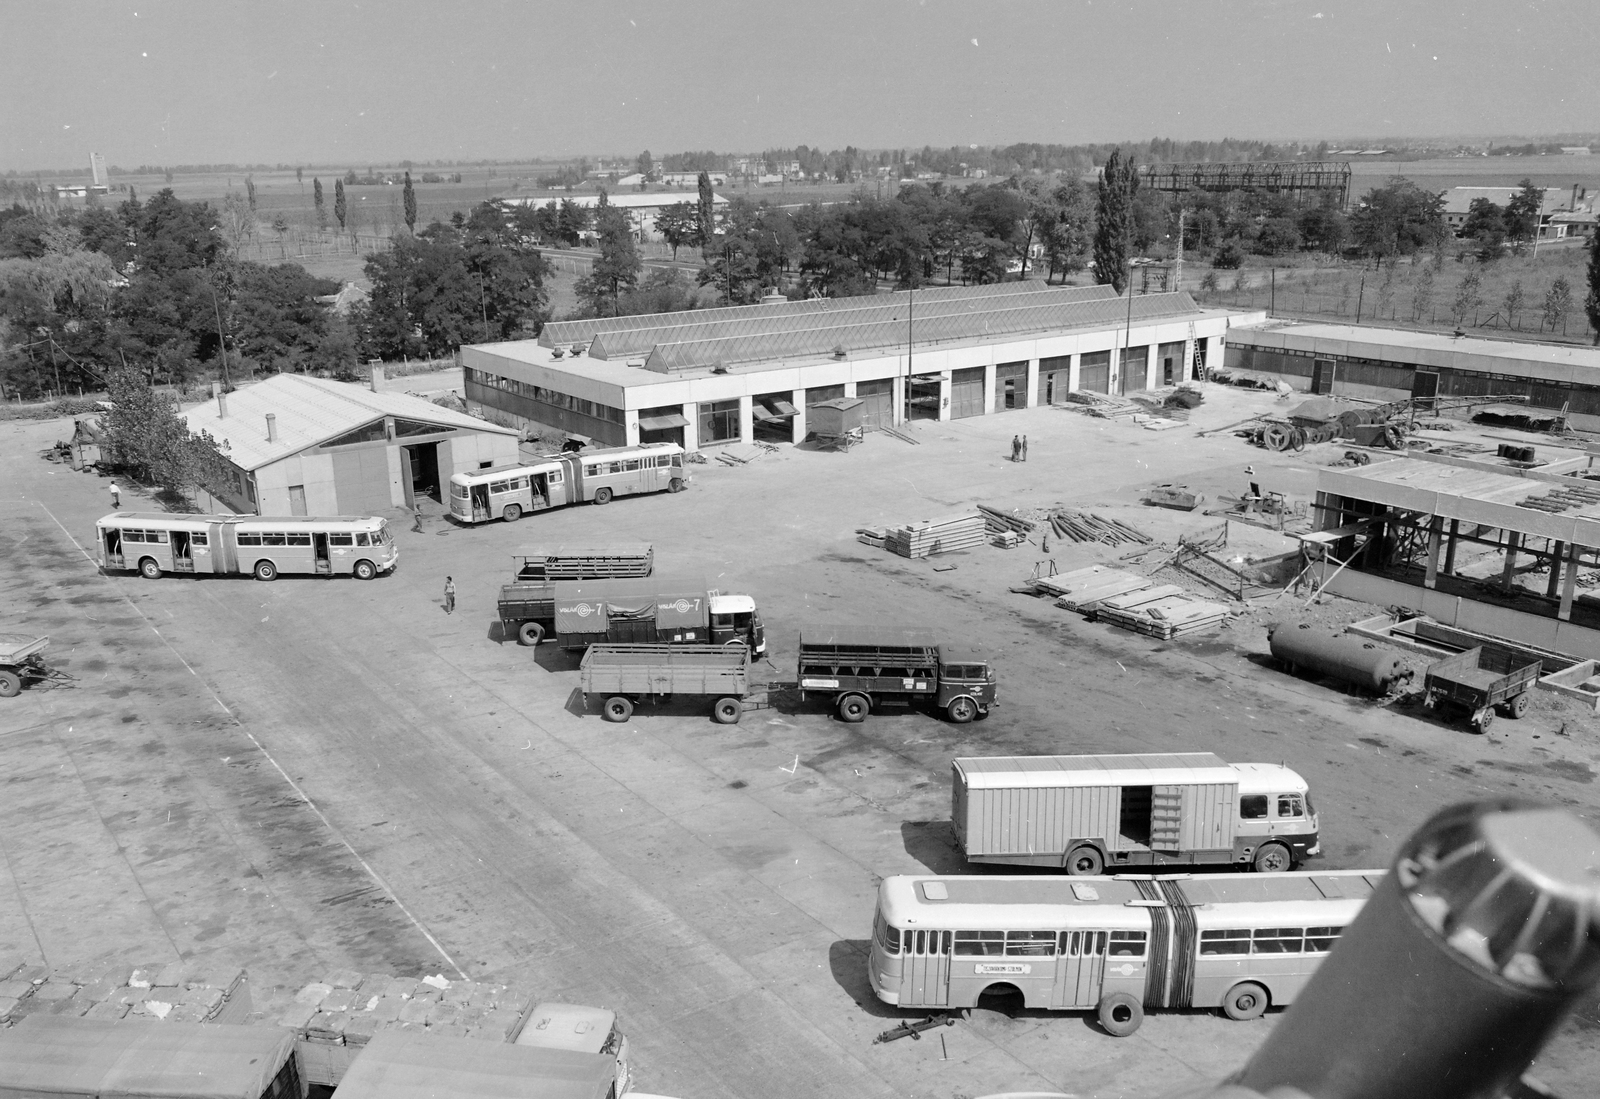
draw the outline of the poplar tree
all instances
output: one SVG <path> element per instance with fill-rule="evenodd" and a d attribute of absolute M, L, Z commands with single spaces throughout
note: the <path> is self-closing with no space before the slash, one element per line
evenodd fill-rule
<path fill-rule="evenodd" d="M 1119 148 L 1113 151 L 1106 163 L 1098 186 L 1099 208 L 1095 235 L 1093 268 L 1097 284 L 1111 284 L 1118 294 L 1124 293 L 1127 285 L 1128 252 L 1133 200 L 1138 184 L 1138 178 L 1132 160 L 1124 161 Z"/>
<path fill-rule="evenodd" d="M 403 200 L 404 217 L 408 230 L 414 232 L 414 228 L 417 218 L 417 205 L 415 193 L 409 171 L 405 171 L 404 179 Z"/>
<path fill-rule="evenodd" d="M 697 216 L 701 242 L 703 250 L 710 247 L 714 230 L 713 215 L 713 193 L 709 173 L 703 169 L 698 175 L 698 199 Z"/>
<path fill-rule="evenodd" d="M 342 232 L 346 227 L 347 205 L 344 183 L 342 180 L 336 179 L 335 186 L 334 214 Z"/>
<path fill-rule="evenodd" d="M 319 178 L 313 177 L 313 199 L 317 224 L 319 229 L 325 229 L 327 221 L 327 217 L 323 187 Z"/>
<path fill-rule="evenodd" d="M 1591 232 L 1589 248 L 1590 255 L 1587 267 L 1587 277 L 1588 289 L 1584 304 L 1585 312 L 1592 330 L 1595 345 L 1600 346 L 1600 231 Z"/>

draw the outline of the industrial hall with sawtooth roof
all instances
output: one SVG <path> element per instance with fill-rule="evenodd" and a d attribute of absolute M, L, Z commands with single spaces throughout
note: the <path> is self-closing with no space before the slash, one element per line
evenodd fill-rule
<path fill-rule="evenodd" d="M 660 314 L 551 322 L 537 339 L 463 347 L 466 401 L 526 425 L 614 446 L 673 441 L 690 450 L 731 442 L 801 442 L 808 436 L 808 410 L 840 400 L 859 401 L 859 417 L 866 427 L 891 427 L 921 419 L 948 420 L 1066 402 L 1072 390 L 1118 394 L 1184 382 L 1220 359 L 1229 325 L 1262 321 L 1265 314 L 1201 308 L 1186 291 L 1120 296 L 1109 286 L 1071 287 L 1024 281 L 985 286 L 936 288 L 851 298 L 786 301 Z"/>

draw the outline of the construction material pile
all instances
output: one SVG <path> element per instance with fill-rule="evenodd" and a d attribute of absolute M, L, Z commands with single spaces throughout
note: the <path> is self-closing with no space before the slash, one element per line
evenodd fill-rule
<path fill-rule="evenodd" d="M 1226 605 L 1197 598 L 1176 585 L 1159 585 L 1151 578 L 1101 566 L 1092 566 L 1055 576 L 1030 578 L 1029 585 L 1037 593 L 1055 596 L 1056 605 L 1117 626 L 1165 641 L 1226 623 L 1233 611 Z"/>
<path fill-rule="evenodd" d="M 1138 403 L 1120 396 L 1072 389 L 1066 396 L 1067 401 L 1074 406 L 1076 410 L 1099 418 L 1116 419 L 1132 416 L 1145 410 Z"/>
<path fill-rule="evenodd" d="M 986 523 L 983 513 L 959 513 L 887 530 L 884 545 L 886 549 L 903 557 L 916 558 L 978 547 L 984 543 Z"/>
<path fill-rule="evenodd" d="M 1051 514 L 1049 520 L 1051 527 L 1059 536 L 1077 542 L 1099 542 L 1113 546 L 1131 543 L 1147 546 L 1154 541 L 1151 537 L 1123 523 L 1091 513 L 1069 509 L 1060 509 Z"/>
<path fill-rule="evenodd" d="M 727 466 L 738 466 L 750 463 L 771 453 L 777 453 L 778 447 L 758 441 L 750 444 L 732 443 L 717 449 L 714 454 L 715 460 Z"/>
<path fill-rule="evenodd" d="M 67 1014 L 101 1020 L 118 1020 L 128 1017 L 152 1021 L 242 1023 L 252 1010 L 248 991 L 240 991 L 246 975 L 241 968 L 221 964 L 181 963 L 136 968 L 130 965 L 98 967 L 94 972 L 58 970 L 26 965 L 20 959 L 0 958 L 0 1024 L 14 1025 L 31 1014 Z"/>

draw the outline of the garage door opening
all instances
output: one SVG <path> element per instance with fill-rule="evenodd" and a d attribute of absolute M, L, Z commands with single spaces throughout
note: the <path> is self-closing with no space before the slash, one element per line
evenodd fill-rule
<path fill-rule="evenodd" d="M 407 507 L 415 507 L 417 498 L 427 497 L 443 503 L 440 491 L 438 443 L 402 445 L 401 451 Z"/>
<path fill-rule="evenodd" d="M 941 393 L 941 377 L 936 374 L 909 377 L 906 388 L 907 394 L 907 420 L 939 420 Z"/>

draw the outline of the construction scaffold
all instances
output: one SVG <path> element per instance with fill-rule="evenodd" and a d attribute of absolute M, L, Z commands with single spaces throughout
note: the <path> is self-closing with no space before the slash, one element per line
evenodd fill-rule
<path fill-rule="evenodd" d="M 1192 190 L 1219 193 L 1238 191 L 1257 191 L 1286 195 L 1303 204 L 1335 200 L 1341 209 L 1349 204 L 1351 172 L 1350 163 L 1339 161 L 1310 161 L 1302 162 L 1216 163 L 1160 164 L 1140 167 L 1140 185 L 1159 191 L 1182 194 Z"/>

